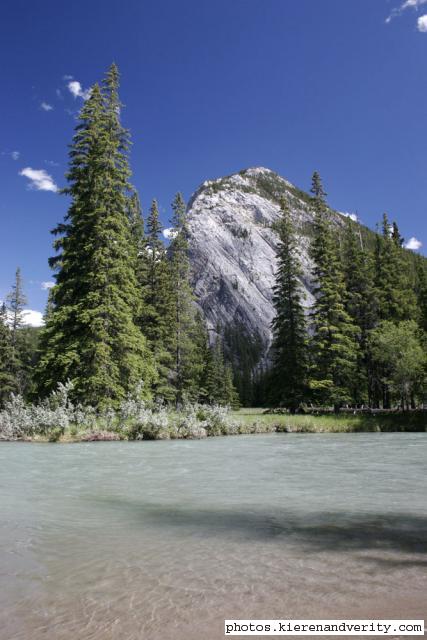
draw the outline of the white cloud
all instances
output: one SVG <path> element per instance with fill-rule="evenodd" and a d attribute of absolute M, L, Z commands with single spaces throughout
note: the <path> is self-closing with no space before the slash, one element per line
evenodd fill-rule
<path fill-rule="evenodd" d="M 175 229 L 173 228 L 167 228 L 163 230 L 163 236 L 167 239 L 172 239 L 176 237 L 177 233 Z"/>
<path fill-rule="evenodd" d="M 48 165 L 57 167 L 61 164 L 52 160 L 46 160 L 43 162 Z"/>
<path fill-rule="evenodd" d="M 72 80 L 73 78 L 73 76 L 71 75 L 63 75 L 63 80 L 67 81 L 68 80 Z"/>
<path fill-rule="evenodd" d="M 427 14 L 420 16 L 417 21 L 417 30 L 423 33 L 427 33 Z"/>
<path fill-rule="evenodd" d="M 2 151 L 1 154 L 3 156 L 10 156 L 14 161 L 18 160 L 20 156 L 20 152 L 18 151 Z"/>
<path fill-rule="evenodd" d="M 80 82 L 75 80 L 71 80 L 73 81 L 68 82 L 67 86 L 69 90 L 75 98 L 79 97 L 83 99 L 83 100 L 87 100 L 90 96 L 91 90 L 90 88 L 85 90 L 84 91 Z"/>
<path fill-rule="evenodd" d="M 30 309 L 25 309 L 22 314 L 22 318 L 24 325 L 38 327 L 43 326 L 44 322 L 42 313 L 38 311 Z M 7 320 L 9 324 L 11 321 L 11 315 L 9 311 L 7 313 Z M 0 299 L 0 308 L 4 301 Z"/>
<path fill-rule="evenodd" d="M 358 217 L 357 214 L 353 213 L 345 212 L 340 212 L 341 214 L 342 215 L 349 218 L 353 221 L 356 222 L 358 221 Z"/>
<path fill-rule="evenodd" d="M 30 183 L 29 188 L 37 190 L 46 191 L 57 192 L 58 188 L 53 179 L 45 170 L 41 169 L 37 170 L 30 167 L 26 167 L 19 172 L 19 175 L 23 176 L 29 179 Z"/>
<path fill-rule="evenodd" d="M 23 310 L 23 321 L 25 325 L 35 327 L 41 327 L 44 323 L 43 318 L 43 314 L 38 311 L 30 309 Z"/>
<path fill-rule="evenodd" d="M 422 246 L 422 242 L 415 237 L 411 237 L 404 245 L 405 248 L 416 251 L 420 249 Z"/>
<path fill-rule="evenodd" d="M 407 9 L 413 8 L 413 9 L 417 10 L 423 5 L 427 3 L 427 0 L 405 0 L 400 6 L 392 10 L 392 11 L 385 21 L 386 23 L 390 23 L 392 19 L 399 16 Z"/>
<path fill-rule="evenodd" d="M 48 112 L 54 109 L 54 107 L 48 103 L 47 103 L 43 101 L 40 106 L 41 109 L 47 112 Z"/>
<path fill-rule="evenodd" d="M 45 282 L 41 282 L 41 289 L 44 290 L 48 290 L 55 286 L 55 283 L 51 281 L 43 281 Z"/>

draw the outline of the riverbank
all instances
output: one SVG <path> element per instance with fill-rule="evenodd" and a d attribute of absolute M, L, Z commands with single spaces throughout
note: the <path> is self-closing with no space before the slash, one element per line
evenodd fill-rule
<path fill-rule="evenodd" d="M 152 440 L 197 439 L 220 436 L 278 433 L 346 433 L 369 432 L 423 432 L 427 430 L 427 412 L 392 413 L 388 414 L 326 415 L 297 415 L 266 413 L 263 409 L 245 408 L 232 412 L 222 407 L 211 407 L 200 405 L 192 405 L 179 412 L 165 408 L 139 410 L 138 415 L 126 416 L 110 413 L 88 417 L 83 415 L 80 421 L 74 423 L 72 415 L 67 421 L 63 415 L 51 416 L 48 424 L 32 423 L 28 420 L 26 425 L 21 424 L 17 430 L 16 424 L 10 424 L 8 429 L 0 430 L 0 441 L 47 442 L 75 443 L 80 442 Z"/>
<path fill-rule="evenodd" d="M 273 431 L 280 432 L 311 433 L 321 433 L 325 432 L 334 433 L 375 432 L 423 432 L 427 430 L 427 411 L 419 411 L 387 413 L 331 414 L 319 415 L 303 414 L 283 414 L 267 413 L 261 408 L 244 408 L 230 414 L 243 425 L 250 425 L 257 424 L 259 428 L 266 426 L 271 427 Z"/>

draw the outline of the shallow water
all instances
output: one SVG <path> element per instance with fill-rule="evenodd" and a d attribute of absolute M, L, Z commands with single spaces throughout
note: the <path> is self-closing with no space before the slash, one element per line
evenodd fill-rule
<path fill-rule="evenodd" d="M 0 445 L 0 640 L 116 640 L 214 640 L 223 638 L 223 620 L 229 618 L 427 618 L 427 438 L 425 434 L 273 434 L 265 436 L 240 436 L 199 441 L 82 443 L 69 445 L 6 443 Z"/>

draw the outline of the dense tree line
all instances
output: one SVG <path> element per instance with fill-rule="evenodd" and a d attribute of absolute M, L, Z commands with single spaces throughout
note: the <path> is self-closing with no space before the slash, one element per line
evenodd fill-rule
<path fill-rule="evenodd" d="M 311 248 L 315 286 L 315 302 L 307 314 L 303 304 L 296 236 L 285 201 L 281 205 L 281 217 L 277 228 L 279 235 L 278 266 L 274 296 L 276 316 L 273 322 L 273 364 L 268 401 L 294 410 L 304 403 L 333 407 L 337 410 L 344 405 L 356 406 L 413 408 L 425 400 L 427 366 L 426 349 L 426 262 L 417 255 L 410 262 L 396 223 L 390 224 L 387 215 L 383 217 L 381 233 L 377 233 L 373 250 L 364 245 L 357 224 L 349 219 L 341 236 L 332 220 L 319 174 L 315 171 L 312 181 L 312 206 L 315 218 Z"/>

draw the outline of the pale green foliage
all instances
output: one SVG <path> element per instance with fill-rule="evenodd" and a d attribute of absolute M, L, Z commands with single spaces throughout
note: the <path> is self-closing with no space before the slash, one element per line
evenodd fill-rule
<path fill-rule="evenodd" d="M 425 392 L 427 356 L 421 332 L 416 322 L 409 320 L 396 323 L 384 321 L 375 329 L 371 332 L 369 340 L 372 356 L 381 369 L 383 374 L 382 382 L 390 387 L 393 397 L 401 402 L 402 407 L 408 406 L 415 392 Z"/>
<path fill-rule="evenodd" d="M 56 442 L 62 437 L 87 441 L 125 439 L 139 439 L 200 438 L 210 436 L 235 434 L 239 432 L 237 423 L 230 418 L 229 410 L 225 407 L 194 404 L 185 404 L 179 412 L 169 406 L 159 404 L 147 403 L 141 399 L 141 383 L 121 402 L 116 411 L 110 407 L 103 410 L 88 406 L 75 405 L 69 400 L 73 393 L 73 384 L 69 382 L 64 385 L 59 383 L 57 390 L 51 393 L 49 397 L 37 404 L 27 404 L 21 396 L 12 395 L 0 415 L 0 440 L 9 440 L 41 438 Z"/>

